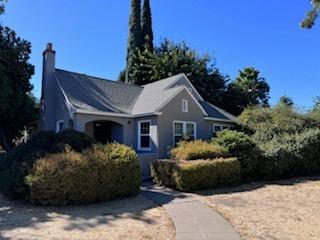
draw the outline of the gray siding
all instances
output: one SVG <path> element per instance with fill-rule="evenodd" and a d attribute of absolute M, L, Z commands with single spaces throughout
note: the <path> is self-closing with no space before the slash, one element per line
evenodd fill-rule
<path fill-rule="evenodd" d="M 218 122 L 204 119 L 204 114 L 199 107 L 195 102 L 190 96 L 186 90 L 184 90 L 179 94 L 165 106 L 161 109 L 162 115 L 158 117 L 159 121 L 158 123 L 159 133 L 159 158 L 168 158 L 168 150 L 172 147 L 174 143 L 173 136 L 173 121 L 184 121 L 195 122 L 196 126 L 197 138 L 206 140 L 212 138 L 213 134 L 213 124 Z M 181 104 L 183 99 L 188 100 L 188 112 L 182 112 L 182 108 Z M 228 126 L 232 126 L 232 124 L 220 122 L 220 124 Z"/>

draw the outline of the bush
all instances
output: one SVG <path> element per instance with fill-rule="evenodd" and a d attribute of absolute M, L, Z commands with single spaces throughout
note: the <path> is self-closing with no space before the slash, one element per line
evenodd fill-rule
<path fill-rule="evenodd" d="M 55 205 L 82 204 L 113 199 L 128 196 L 137 192 L 140 184 L 140 168 L 136 153 L 131 148 L 118 144 L 112 144 L 108 145 L 96 145 L 81 154 L 71 150 L 66 152 L 48 155 L 36 161 L 31 172 L 26 178 L 26 183 L 31 191 L 27 198 L 32 202 L 43 205 Z"/>
<path fill-rule="evenodd" d="M 35 161 L 40 158 L 43 157 L 49 153 L 54 153 L 63 152 L 67 148 L 71 148 L 77 151 L 81 151 L 92 145 L 93 141 L 86 134 L 71 130 L 66 130 L 57 134 L 51 131 L 40 131 L 33 134 L 27 142 L 19 145 L 10 152 L 5 155 L 6 162 L 9 163 L 7 170 L 0 173 L 0 177 L 8 179 L 5 189 L 8 190 L 13 194 L 19 197 L 25 197 L 29 192 L 28 187 L 25 183 L 25 178 L 30 172 Z"/>
<path fill-rule="evenodd" d="M 211 141 L 215 144 L 218 144 L 226 148 L 233 156 L 237 157 L 241 164 L 241 175 L 244 179 L 249 180 L 255 179 L 259 177 L 259 161 L 261 163 L 262 155 L 255 143 L 251 139 L 248 135 L 242 132 L 235 131 L 229 130 L 223 130 L 225 131 L 218 132 L 216 137 Z"/>
<path fill-rule="evenodd" d="M 72 149 L 78 152 L 80 152 L 87 148 L 91 147 L 94 143 L 94 140 L 87 135 L 87 134 L 73 130 L 65 130 L 55 135 L 55 144 L 53 145 L 65 144 L 69 145 Z M 55 152 L 57 151 L 52 151 Z"/>
<path fill-rule="evenodd" d="M 200 140 L 195 140 L 197 141 L 185 142 L 185 141 L 178 143 L 178 146 L 174 148 L 170 151 L 171 157 L 172 159 L 179 160 L 187 160 L 208 159 L 212 159 L 221 157 L 225 157 L 229 156 L 228 150 L 222 146 L 211 144 L 207 142 Z"/>
<path fill-rule="evenodd" d="M 300 133 L 288 135 L 284 135 L 281 137 L 277 137 L 259 146 L 264 154 L 264 163 L 261 167 L 261 171 L 264 178 L 269 180 L 307 175 L 320 174 L 320 129 L 315 130 L 310 130 Z"/>
<path fill-rule="evenodd" d="M 154 162 L 152 166 L 152 175 L 157 183 L 172 186 L 172 185 L 177 189 L 183 191 L 189 191 L 213 188 L 240 183 L 240 162 L 235 158 L 230 158 L 228 159 L 202 160 L 192 161 L 176 162 L 165 160 L 159 160 Z M 165 179 L 161 177 L 165 175 Z"/>

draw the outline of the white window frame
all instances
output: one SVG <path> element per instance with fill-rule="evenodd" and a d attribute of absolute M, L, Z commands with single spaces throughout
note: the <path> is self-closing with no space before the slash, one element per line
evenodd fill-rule
<path fill-rule="evenodd" d="M 222 124 L 213 124 L 213 132 L 216 133 L 220 131 L 222 131 L 226 129 L 230 129 L 230 127 Z M 215 130 L 215 127 L 220 127 L 220 130 L 218 131 Z"/>
<path fill-rule="evenodd" d="M 175 124 L 177 123 L 181 123 L 182 125 L 182 132 L 183 130 L 182 137 L 184 137 L 186 135 L 187 131 L 187 124 L 193 124 L 194 128 L 194 139 L 197 139 L 197 124 L 196 122 L 184 121 L 180 121 L 177 120 L 173 121 L 173 144 L 176 144 L 175 139 L 176 136 L 181 136 L 176 134 L 175 133 Z"/>
<path fill-rule="evenodd" d="M 58 133 L 64 130 L 65 128 L 64 124 L 64 120 L 60 120 L 56 122 L 56 133 Z M 63 124 L 63 129 L 62 130 L 59 128 L 61 123 Z"/>
<path fill-rule="evenodd" d="M 182 112 L 188 112 L 188 100 L 184 99 L 182 101 Z"/>
<path fill-rule="evenodd" d="M 151 120 L 140 120 L 142 121 L 138 121 L 138 150 L 145 151 L 151 151 L 152 148 L 151 147 Z M 144 136 L 149 136 L 149 145 L 150 147 L 148 148 L 141 147 L 141 137 Z M 141 134 L 141 124 L 144 123 L 149 123 L 149 134 Z"/>

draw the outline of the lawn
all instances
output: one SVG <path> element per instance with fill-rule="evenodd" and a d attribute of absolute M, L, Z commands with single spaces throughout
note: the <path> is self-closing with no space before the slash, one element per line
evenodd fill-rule
<path fill-rule="evenodd" d="M 7 199 L 0 195 L 0 239 L 20 240 L 49 239 L 60 239 L 95 240 L 106 239 L 110 240 L 115 239 L 174 239 L 175 233 L 173 224 L 169 216 L 163 208 L 155 205 L 154 203 L 139 195 L 127 199 L 85 206 L 51 207 L 40 207 L 34 206 L 22 201 L 12 201 Z"/>
<path fill-rule="evenodd" d="M 283 240 L 320 239 L 320 177 L 316 178 L 303 178 L 265 183 L 251 183 L 232 188 L 225 188 L 214 191 L 202 191 L 195 195 L 199 200 L 216 210 L 226 217 L 245 240 L 259 239 L 266 239 L 271 240 L 276 239 Z"/>

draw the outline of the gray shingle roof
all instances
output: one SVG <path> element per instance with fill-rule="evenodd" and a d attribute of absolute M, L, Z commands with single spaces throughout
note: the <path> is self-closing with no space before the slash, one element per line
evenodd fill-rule
<path fill-rule="evenodd" d="M 114 81 L 102 79 L 72 72 L 56 69 L 55 74 L 66 94 L 69 100 L 76 108 L 82 109 L 111 112 L 128 113 L 133 109 L 135 103 L 143 89 L 141 86 L 130 85 Z"/>
<path fill-rule="evenodd" d="M 181 74 L 164 79 L 156 82 L 141 86 L 133 85 L 110 80 L 103 79 L 86 75 L 58 69 L 56 69 L 55 72 L 56 77 L 71 104 L 77 109 L 95 111 L 119 113 L 123 113 L 135 115 L 155 112 L 161 106 L 169 99 L 183 89 L 185 86 L 178 86 L 168 87 L 186 75 Z M 225 120 L 231 119 L 233 116 L 227 113 L 213 105 L 204 101 L 198 101 L 207 113 L 209 117 Z"/>

